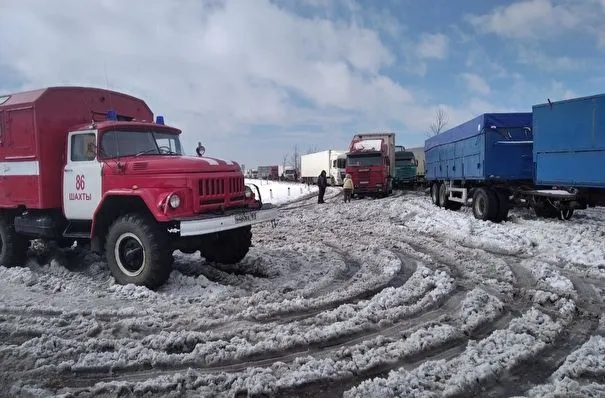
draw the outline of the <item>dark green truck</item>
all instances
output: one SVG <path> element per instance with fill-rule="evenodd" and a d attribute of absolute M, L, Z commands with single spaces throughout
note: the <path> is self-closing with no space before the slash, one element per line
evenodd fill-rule
<path fill-rule="evenodd" d="M 415 157 L 414 153 L 405 149 L 403 146 L 396 146 L 395 157 L 395 171 L 393 181 L 393 188 L 399 189 L 408 186 L 414 186 L 417 182 L 417 175 L 418 161 Z"/>

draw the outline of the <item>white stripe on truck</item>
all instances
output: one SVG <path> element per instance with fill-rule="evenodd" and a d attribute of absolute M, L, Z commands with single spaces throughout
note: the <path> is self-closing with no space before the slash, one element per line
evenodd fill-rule
<path fill-rule="evenodd" d="M 212 158 L 206 157 L 201 157 L 199 158 L 209 164 L 215 166 L 220 164 L 216 161 L 217 160 Z"/>
<path fill-rule="evenodd" d="M 36 161 L 22 161 L 0 162 L 0 176 L 39 176 L 40 173 L 39 168 L 39 163 L 36 159 Z"/>

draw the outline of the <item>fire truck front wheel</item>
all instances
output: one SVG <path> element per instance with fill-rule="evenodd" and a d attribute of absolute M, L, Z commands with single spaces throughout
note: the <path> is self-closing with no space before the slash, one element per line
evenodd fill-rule
<path fill-rule="evenodd" d="M 111 226 L 107 235 L 106 248 L 106 255 L 109 268 L 118 284 L 129 284 L 142 285 L 151 289 L 161 286 L 168 278 L 172 269 L 172 252 L 166 244 L 166 239 L 153 220 L 137 214 L 128 214 L 117 219 Z"/>
<path fill-rule="evenodd" d="M 9 218 L 0 216 L 0 266 L 10 267 L 13 266 L 22 266 L 26 263 L 28 246 L 30 242 L 24 237 L 16 233 Z"/>

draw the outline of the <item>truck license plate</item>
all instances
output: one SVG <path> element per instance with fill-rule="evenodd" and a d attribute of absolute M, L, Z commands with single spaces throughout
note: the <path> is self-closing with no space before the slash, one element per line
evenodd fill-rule
<path fill-rule="evenodd" d="M 250 213 L 245 213 L 237 214 L 233 217 L 235 217 L 235 223 L 240 223 L 249 221 L 256 220 L 257 215 L 256 212 L 248 212 Z"/>

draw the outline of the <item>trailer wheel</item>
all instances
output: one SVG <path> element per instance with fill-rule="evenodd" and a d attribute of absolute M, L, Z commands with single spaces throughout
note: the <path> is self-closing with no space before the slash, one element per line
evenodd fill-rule
<path fill-rule="evenodd" d="M 0 217 L 0 266 L 10 267 L 15 266 L 21 266 L 25 265 L 27 258 L 27 252 L 30 242 L 23 236 L 15 232 L 13 225 L 9 217 Z"/>
<path fill-rule="evenodd" d="M 476 219 L 495 221 L 498 214 L 499 204 L 498 198 L 495 192 L 488 188 L 478 188 L 473 195 L 473 213 Z"/>
<path fill-rule="evenodd" d="M 441 185 L 437 182 L 436 182 L 431 185 L 431 199 L 433 204 L 437 206 L 440 206 L 439 197 L 439 193 L 440 189 L 439 185 Z"/>
<path fill-rule="evenodd" d="M 558 215 L 559 220 L 568 220 L 572 218 L 574 211 L 574 209 L 562 209 L 564 210 L 559 210 Z"/>
<path fill-rule="evenodd" d="M 457 202 L 452 201 L 448 199 L 446 191 L 446 184 L 442 183 L 439 188 L 439 192 L 438 201 L 439 206 L 445 208 L 443 209 L 449 210 L 456 211 L 460 209 L 462 204 Z"/>
<path fill-rule="evenodd" d="M 537 217 L 542 218 L 557 218 L 560 212 L 549 202 L 544 200 L 533 205 L 534 211 Z"/>
<path fill-rule="evenodd" d="M 251 226 L 246 226 L 235 229 L 221 232 L 214 235 L 214 237 L 206 241 L 200 251 L 202 256 L 209 262 L 215 262 L 225 264 L 235 264 L 242 260 L 247 254 L 251 245 L 252 235 Z"/>
<path fill-rule="evenodd" d="M 106 250 L 106 255 L 109 268 L 117 283 L 122 284 L 129 284 L 142 285 L 152 289 L 159 287 L 167 280 L 171 272 L 173 263 L 172 252 L 166 243 L 167 239 L 155 223 L 155 221 L 137 214 L 128 214 L 117 219 L 111 226 L 107 235 Z"/>

